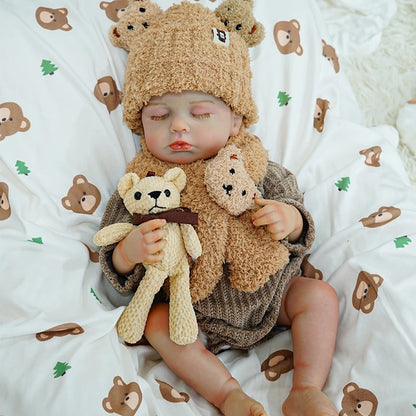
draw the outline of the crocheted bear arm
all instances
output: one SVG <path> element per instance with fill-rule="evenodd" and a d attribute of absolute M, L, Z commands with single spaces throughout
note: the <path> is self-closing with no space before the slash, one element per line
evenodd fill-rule
<path fill-rule="evenodd" d="M 140 281 L 144 274 L 144 267 L 139 263 L 130 274 L 120 275 L 115 271 L 112 260 L 112 255 L 116 244 L 112 244 L 110 245 L 101 247 L 99 255 L 99 262 L 105 276 L 117 291 L 121 293 L 127 293 L 135 291 Z M 111 224 L 122 222 L 132 222 L 132 217 L 125 207 L 124 203 L 117 190 L 116 190 L 110 198 L 107 204 L 101 223 L 100 228 L 102 228 Z"/>

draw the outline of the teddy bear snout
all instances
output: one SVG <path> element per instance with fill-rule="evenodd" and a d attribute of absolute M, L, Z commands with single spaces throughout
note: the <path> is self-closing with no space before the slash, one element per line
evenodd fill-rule
<path fill-rule="evenodd" d="M 223 184 L 222 186 L 228 196 L 231 196 L 231 192 L 233 188 L 233 186 L 231 184 L 227 185 Z"/>
<path fill-rule="evenodd" d="M 149 196 L 154 199 L 157 200 L 161 194 L 161 191 L 153 191 L 147 194 L 149 195 Z"/>

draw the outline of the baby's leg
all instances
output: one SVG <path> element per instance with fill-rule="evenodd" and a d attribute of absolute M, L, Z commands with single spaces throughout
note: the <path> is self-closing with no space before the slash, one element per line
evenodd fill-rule
<path fill-rule="evenodd" d="M 291 281 L 284 297 L 278 321 L 280 325 L 291 325 L 293 343 L 294 363 L 293 386 L 291 391 L 283 406 L 283 411 L 286 416 L 337 416 L 338 412 L 322 390 L 327 378 L 332 361 L 335 345 L 339 312 L 337 295 L 331 286 L 325 282 L 318 280 L 300 277 L 294 277 Z"/>
<path fill-rule="evenodd" d="M 169 308 L 167 304 L 160 304 L 153 307 L 149 315 L 145 330 L 145 335 L 150 344 L 155 348 L 172 371 L 193 388 L 207 400 L 221 410 L 225 416 L 266 416 L 264 409 L 260 404 L 245 394 L 237 382 L 218 358 L 206 349 L 200 339 L 190 345 L 177 345 L 169 337 Z"/>

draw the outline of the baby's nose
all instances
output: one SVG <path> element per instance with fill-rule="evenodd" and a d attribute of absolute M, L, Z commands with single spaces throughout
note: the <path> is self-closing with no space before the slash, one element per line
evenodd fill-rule
<path fill-rule="evenodd" d="M 185 118 L 177 116 L 172 119 L 171 126 L 171 132 L 189 132 L 189 126 Z"/>

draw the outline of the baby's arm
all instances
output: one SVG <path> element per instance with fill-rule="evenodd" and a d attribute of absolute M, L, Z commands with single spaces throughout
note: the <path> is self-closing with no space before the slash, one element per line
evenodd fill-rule
<path fill-rule="evenodd" d="M 154 219 L 141 224 L 129 233 L 129 235 L 119 242 L 115 248 L 112 257 L 113 265 L 117 273 L 122 274 L 126 274 L 132 271 L 137 264 L 145 262 L 152 263 L 159 261 L 163 258 L 163 249 L 166 243 L 165 238 L 169 230 L 160 228 L 167 222 L 163 219 Z"/>
<path fill-rule="evenodd" d="M 303 219 L 298 209 L 294 206 L 284 203 L 256 197 L 255 200 L 256 204 L 262 207 L 253 214 L 253 224 L 256 226 L 266 226 L 267 230 L 271 233 L 273 240 L 281 240 L 287 237 L 289 242 L 292 243 L 297 242 L 302 233 L 303 227 Z"/>

